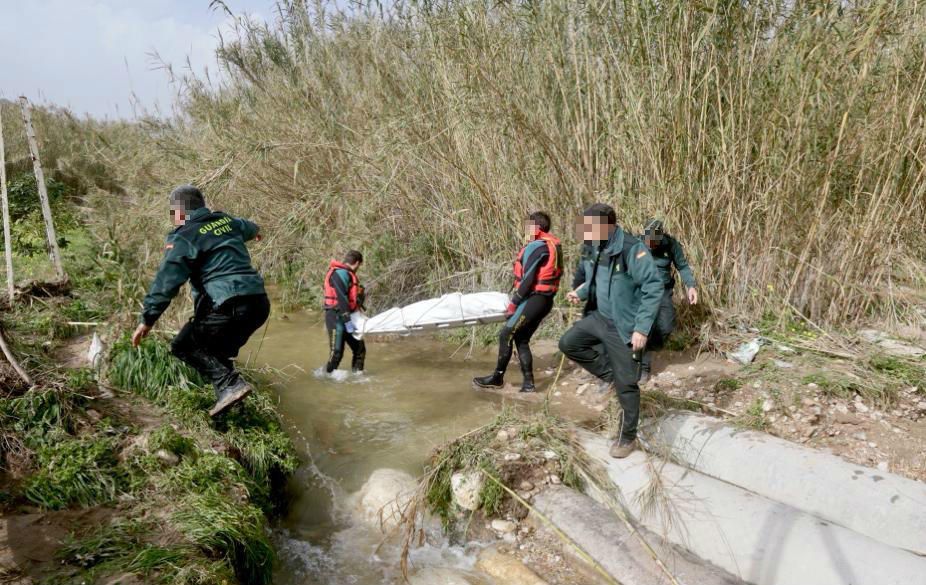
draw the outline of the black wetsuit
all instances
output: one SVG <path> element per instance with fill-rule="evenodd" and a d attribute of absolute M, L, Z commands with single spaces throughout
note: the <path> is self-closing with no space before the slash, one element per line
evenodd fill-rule
<path fill-rule="evenodd" d="M 326 329 L 328 333 L 330 353 L 326 368 L 326 372 L 330 373 L 337 369 L 343 357 L 345 343 L 349 346 L 352 352 L 352 371 L 362 371 L 364 367 L 366 349 L 364 341 L 356 339 L 346 329 L 346 324 L 350 322 L 350 288 L 353 286 L 350 275 L 346 269 L 341 268 L 331 272 L 329 283 L 336 293 L 337 301 L 337 307 L 326 309 L 325 314 Z"/>

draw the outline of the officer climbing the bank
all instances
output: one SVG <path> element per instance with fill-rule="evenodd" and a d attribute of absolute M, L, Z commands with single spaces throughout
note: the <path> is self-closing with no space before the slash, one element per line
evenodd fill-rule
<path fill-rule="evenodd" d="M 656 317 L 663 288 L 662 279 L 649 251 L 643 243 L 617 226 L 615 209 L 603 203 L 598 203 L 584 210 L 581 239 L 597 243 L 597 253 L 586 266 L 587 280 L 579 289 L 568 294 L 567 298 L 571 303 L 594 302 L 594 309 L 585 311 L 585 316 L 568 330 L 560 339 L 559 348 L 569 358 L 603 381 L 614 384 L 623 413 L 620 436 L 611 446 L 610 455 L 617 458 L 627 457 L 635 448 L 640 405 L 639 364 L 634 357 L 644 350 Z"/>
<path fill-rule="evenodd" d="M 214 385 L 217 400 L 209 413 L 214 417 L 244 398 L 253 388 L 237 371 L 233 362 L 241 348 L 258 328 L 266 322 L 270 312 L 270 303 L 265 291 L 263 279 L 253 267 L 245 242 L 260 238 L 258 226 L 249 221 L 207 208 L 202 191 L 191 185 L 182 185 L 170 193 L 170 211 L 175 228 L 167 237 L 163 260 L 143 303 L 142 321 L 131 338 L 136 348 L 148 334 L 184 284 L 190 281 L 194 303 L 194 314 L 174 339 L 171 346 L 172 353 L 197 371 Z"/>
<path fill-rule="evenodd" d="M 673 292 L 675 284 L 675 270 L 677 270 L 686 289 L 686 297 L 690 305 L 698 304 L 698 296 L 695 277 L 689 265 L 683 249 L 677 239 L 666 233 L 663 221 L 656 219 L 648 219 L 644 225 L 642 238 L 649 248 L 664 283 L 664 290 L 654 328 L 655 333 L 651 338 L 644 356 L 640 384 L 644 384 L 650 378 L 652 352 L 661 348 L 674 330 L 676 323 L 676 312 L 673 302 Z"/>
<path fill-rule="evenodd" d="M 337 369 L 343 357 L 345 343 L 350 347 L 352 354 L 352 372 L 363 372 L 366 352 L 365 341 L 353 338 L 354 327 L 351 321 L 351 314 L 364 308 L 364 290 L 359 281 L 357 273 L 364 259 L 360 251 L 352 250 L 345 255 L 343 262 L 331 260 L 324 281 L 324 299 L 325 321 L 329 339 L 330 354 L 326 367 L 326 373 L 331 373 Z"/>
<path fill-rule="evenodd" d="M 495 370 L 491 375 L 473 378 L 474 385 L 483 388 L 501 388 L 504 384 L 504 375 L 513 353 L 513 346 L 517 346 L 522 375 L 521 392 L 535 392 L 532 356 L 529 344 L 531 338 L 545 317 L 550 313 L 563 271 L 561 247 L 559 239 L 549 233 L 551 226 L 550 216 L 541 211 L 531 213 L 525 224 L 526 235 L 529 241 L 519 252 L 514 263 L 514 289 L 508 309 L 509 318 L 500 332 L 498 357 Z"/>

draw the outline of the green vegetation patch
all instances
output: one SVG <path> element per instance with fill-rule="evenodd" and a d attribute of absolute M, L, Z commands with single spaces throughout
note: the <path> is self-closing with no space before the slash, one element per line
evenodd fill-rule
<path fill-rule="evenodd" d="M 27 480 L 24 493 L 29 500 L 46 509 L 60 509 L 72 505 L 89 506 L 112 501 L 126 484 L 116 469 L 117 463 L 115 440 L 107 437 L 64 439 L 42 446 L 37 452 L 37 463 L 38 471 Z"/>
<path fill-rule="evenodd" d="M 186 456 L 194 454 L 196 450 L 195 442 L 191 439 L 182 435 L 169 424 L 165 424 L 160 427 L 151 433 L 148 439 L 148 450 L 152 453 L 162 449 L 179 456 Z"/>
<path fill-rule="evenodd" d="M 749 406 L 743 414 L 733 420 L 735 425 L 742 428 L 764 431 L 768 429 L 770 423 L 766 417 L 763 407 L 763 399 L 757 398 Z"/>
<path fill-rule="evenodd" d="M 484 513 L 490 516 L 499 514 L 513 506 L 520 506 L 502 485 L 514 490 L 518 489 L 522 476 L 539 466 L 553 466 L 565 485 L 581 491 L 584 487 L 580 449 L 576 448 L 570 433 L 562 422 L 545 412 L 526 417 L 518 416 L 505 408 L 494 421 L 447 444 L 435 452 L 425 472 L 423 498 L 429 510 L 440 517 L 445 530 L 452 530 L 457 518 L 452 495 L 452 475 L 458 471 L 479 471 L 487 476 L 478 498 Z M 507 461 L 500 455 L 508 451 L 520 452 L 522 457 L 513 463 Z M 498 444 L 498 433 L 503 430 L 510 435 L 506 444 Z M 540 453 L 551 451 L 556 455 L 549 460 Z"/>
<path fill-rule="evenodd" d="M 909 386 L 917 387 L 921 391 L 926 391 L 926 363 L 887 355 L 875 355 L 867 361 L 870 368 L 885 375 L 894 382 Z"/>
<path fill-rule="evenodd" d="M 51 579 L 52 583 L 66 583 L 97 582 L 101 577 L 128 573 L 143 576 L 147 583 L 190 585 L 209 585 L 234 582 L 234 575 L 228 564 L 221 559 L 215 560 L 204 557 L 198 548 L 188 543 L 159 544 L 150 540 L 150 535 L 159 533 L 158 527 L 151 522 L 136 520 L 116 520 L 80 538 L 71 537 L 58 553 L 62 563 L 84 569 L 75 579 L 61 578 Z"/>
<path fill-rule="evenodd" d="M 205 383 L 198 374 L 171 354 L 169 344 L 163 340 L 153 336 L 145 339 L 137 349 L 132 347 L 130 339 L 126 336 L 115 344 L 111 351 L 111 359 L 107 373 L 110 380 L 116 386 L 139 394 L 159 404 L 166 404 L 168 395 L 178 388 L 188 388 L 193 385 L 201 386 Z"/>
<path fill-rule="evenodd" d="M 261 510 L 250 504 L 235 501 L 225 495 L 208 491 L 200 494 L 190 494 L 179 501 L 176 509 L 171 515 L 171 521 L 175 528 L 189 540 L 210 553 L 226 559 L 234 566 L 241 582 L 258 585 L 271 582 L 274 553 L 268 538 L 266 520 Z"/>

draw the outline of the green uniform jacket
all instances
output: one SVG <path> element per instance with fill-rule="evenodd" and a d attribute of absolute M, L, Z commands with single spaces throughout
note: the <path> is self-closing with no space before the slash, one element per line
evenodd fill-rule
<path fill-rule="evenodd" d="M 585 283 L 576 291 L 579 297 L 587 302 L 590 289 L 594 288 L 599 312 L 611 318 L 623 341 L 629 344 L 634 331 L 649 336 L 652 327 L 658 312 L 664 289 L 662 277 L 647 246 L 618 227 L 601 253 L 595 283 L 592 279 L 596 257 L 587 260 L 585 266 L 586 276 Z"/>
<path fill-rule="evenodd" d="M 246 220 L 232 217 L 222 212 L 213 212 L 206 208 L 200 208 L 190 213 L 185 225 L 178 227 L 167 237 L 164 257 L 148 293 L 144 298 L 142 319 L 145 324 L 152 326 L 166 309 L 184 283 L 190 280 L 195 304 L 201 301 L 211 302 L 213 308 L 234 297 L 266 293 L 263 279 L 253 267 L 245 243 L 258 235 L 258 225 Z"/>
<path fill-rule="evenodd" d="M 674 289 L 675 281 L 673 267 L 677 269 L 686 288 L 696 288 L 696 281 L 680 243 L 674 238 L 666 234 L 662 245 L 651 252 L 667 289 Z"/>

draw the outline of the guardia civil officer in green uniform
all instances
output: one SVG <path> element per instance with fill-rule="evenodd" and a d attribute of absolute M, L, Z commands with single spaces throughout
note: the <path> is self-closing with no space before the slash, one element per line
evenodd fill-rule
<path fill-rule="evenodd" d="M 568 294 L 567 299 L 574 303 L 586 302 L 586 315 L 564 334 L 559 343 L 559 348 L 565 355 L 600 379 L 614 385 L 623 411 L 620 437 L 612 445 L 610 454 L 619 459 L 627 456 L 635 449 L 640 400 L 638 381 L 639 365 L 634 359 L 634 352 L 644 351 L 655 320 L 663 292 L 663 282 L 649 250 L 643 243 L 617 226 L 615 210 L 607 205 L 598 202 L 583 212 L 582 239 L 597 243 L 597 253 L 586 265 L 587 280 L 579 289 Z"/>
<path fill-rule="evenodd" d="M 673 293 L 676 281 L 674 272 L 677 270 L 686 289 L 686 297 L 691 306 L 698 303 L 698 295 L 696 281 L 681 245 L 677 239 L 666 233 L 664 223 L 657 219 L 648 219 L 645 224 L 642 238 L 650 250 L 664 283 L 664 292 L 655 324 L 656 335 L 651 337 L 647 350 L 653 350 L 659 350 L 674 330 L 676 323 L 676 312 L 673 302 Z M 650 375 L 652 352 L 647 351 L 644 356 L 640 384 L 645 383 Z"/>
<path fill-rule="evenodd" d="M 209 414 L 215 416 L 242 399 L 253 390 L 251 385 L 241 377 L 232 361 L 249 338 L 269 317 L 270 303 L 265 291 L 263 279 L 253 267 L 245 242 L 260 238 L 258 226 L 249 221 L 208 209 L 201 191 L 192 185 L 182 185 L 170 194 L 171 215 L 176 228 L 167 236 L 164 258 L 143 303 L 142 322 L 132 336 L 133 346 L 138 346 L 186 282 L 190 281 L 194 302 L 194 315 L 172 342 L 172 353 L 195 369 L 214 385 L 217 399 Z"/>

